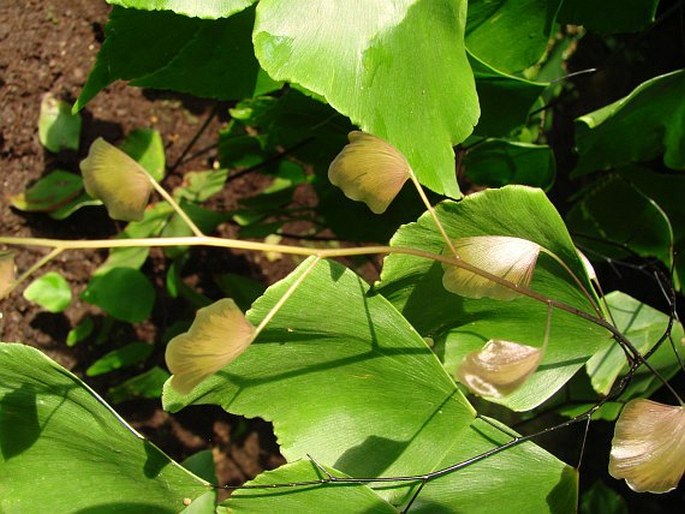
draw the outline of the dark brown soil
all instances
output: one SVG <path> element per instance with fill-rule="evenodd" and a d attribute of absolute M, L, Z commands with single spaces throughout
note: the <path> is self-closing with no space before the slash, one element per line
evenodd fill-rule
<path fill-rule="evenodd" d="M 0 1 L 0 157 L 2 165 L 2 201 L 0 205 L 0 231 L 3 235 L 65 238 L 108 238 L 124 227 L 110 220 L 102 208 L 84 208 L 65 221 L 56 221 L 43 214 L 26 214 L 11 208 L 8 199 L 56 167 L 75 171 L 93 139 L 100 137 L 117 144 L 134 128 L 149 127 L 159 130 L 165 142 L 167 163 L 175 163 L 208 117 L 214 117 L 193 149 L 211 146 L 222 121 L 220 116 L 213 116 L 217 103 L 169 93 L 137 89 L 118 82 L 99 94 L 84 110 L 80 152 L 46 153 L 38 140 L 37 123 L 42 95 L 49 92 L 69 102 L 77 98 L 97 55 L 110 8 L 103 1 L 83 0 L 24 1 L 20 2 Z M 259 420 L 246 421 L 227 414 L 217 407 L 189 408 L 174 417 L 161 410 L 159 400 L 135 400 L 117 406 L 126 419 L 171 456 L 180 460 L 204 448 L 213 448 L 220 483 L 237 484 L 282 463 L 270 425 Z M 72 286 L 74 301 L 63 314 L 52 314 L 25 300 L 21 294 L 26 283 L 0 304 L 3 317 L 0 335 L 2 341 L 21 342 L 37 347 L 80 376 L 94 360 L 112 348 L 106 344 L 99 346 L 83 344 L 70 349 L 65 343 L 67 333 L 86 315 L 98 315 L 97 309 L 78 299 L 93 271 L 103 261 L 105 253 L 73 251 L 64 254 L 38 273 L 58 269 Z M 237 272 L 271 283 L 287 274 L 295 264 L 287 258 L 265 266 L 250 256 L 200 250 L 193 258 L 198 272 Z M 165 265 L 159 252 L 155 252 L 144 270 L 155 279 L 160 295 L 151 321 L 113 333 L 112 339 L 158 341 L 167 325 L 177 318 L 178 303 L 163 296 Z M 254 193 L 261 184 L 252 175 L 232 182 L 218 201 L 226 210 L 235 206 L 236 198 Z M 179 184 L 184 171 L 210 169 L 217 155 L 211 151 L 181 164 L 165 181 L 167 188 Z M 125 378 L 127 373 L 117 372 L 86 381 L 102 394 Z M 19 272 L 26 269 L 46 252 L 33 248 L 17 250 L 16 261 Z M 161 351 L 152 357 L 163 367 Z M 226 112 L 225 106 L 219 106 L 218 113 Z M 229 234 L 231 226 L 221 232 Z"/>

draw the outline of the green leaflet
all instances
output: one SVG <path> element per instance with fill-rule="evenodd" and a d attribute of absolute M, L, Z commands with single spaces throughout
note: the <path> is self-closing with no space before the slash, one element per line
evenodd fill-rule
<path fill-rule="evenodd" d="M 6 514 L 21 514 L 29 512 L 48 512 L 55 514 L 80 512 L 155 513 L 175 513 L 183 509 L 183 498 L 196 498 L 209 489 L 207 484 L 184 469 L 135 432 L 78 378 L 33 348 L 19 344 L 1 343 L 0 348 L 0 511 Z M 45 488 L 46 494 L 36 493 L 37 486 Z"/>
<path fill-rule="evenodd" d="M 161 135 L 157 130 L 145 128 L 140 128 L 132 131 L 121 145 L 121 150 L 123 151 L 138 163 L 158 182 L 163 181 L 165 170 L 165 159 L 164 146 Z"/>
<path fill-rule="evenodd" d="M 673 265 L 674 233 L 672 225 L 667 215 L 657 202 L 642 191 L 631 179 L 638 174 L 653 175 L 649 170 L 625 170 L 604 175 L 578 195 L 578 199 L 567 215 L 567 222 L 577 241 L 584 247 L 591 258 L 596 255 L 613 258 L 624 259 L 630 256 L 625 247 L 644 257 L 657 257 L 669 268 Z"/>
<path fill-rule="evenodd" d="M 474 130 L 475 135 L 490 137 L 504 137 L 526 123 L 529 112 L 548 84 L 543 82 L 534 82 L 502 72 L 485 63 L 472 54 L 468 53 L 470 63 L 472 67 L 476 82 L 476 86 L 481 107 L 481 116 Z"/>
<path fill-rule="evenodd" d="M 87 287 L 81 294 L 81 299 L 99 307 L 113 318 L 131 323 L 137 323 L 143 321 L 151 314 L 155 299 L 155 290 L 149 279 L 137 269 L 125 267 L 115 267 L 109 269 L 105 272 L 92 277 Z"/>
<path fill-rule="evenodd" d="M 464 140 L 472 131 L 479 113 L 473 76 L 465 54 L 463 37 L 466 18 L 466 0 L 399 1 L 390 3 L 383 0 L 321 0 L 294 3 L 270 0 L 263 0 L 258 4 L 254 35 L 255 52 L 262 66 L 274 79 L 294 82 L 323 97 L 337 111 L 347 116 L 364 131 L 383 138 L 401 151 L 407 158 L 423 184 L 435 191 L 455 197 L 460 196 L 454 173 L 452 146 Z"/>
<path fill-rule="evenodd" d="M 56 153 L 64 149 L 74 150 L 78 150 L 82 123 L 80 115 L 70 113 L 72 112 L 69 104 L 57 98 L 51 93 L 46 93 L 41 103 L 41 108 L 38 125 L 39 134 L 39 138 L 44 147 L 51 152 Z"/>
<path fill-rule="evenodd" d="M 568 214 L 567 221 L 580 244 L 590 249 L 589 256 L 598 255 L 624 259 L 631 255 L 621 245 L 642 256 L 658 258 L 668 267 L 674 266 L 673 281 L 676 289 L 680 290 L 685 282 L 685 204 L 682 199 L 682 192 L 685 188 L 685 175 L 678 173 L 659 173 L 640 165 L 627 166 L 600 177 L 597 181 L 586 188 Z"/>
<path fill-rule="evenodd" d="M 173 11 L 177 14 L 193 17 L 212 19 L 228 17 L 245 9 L 258 0 L 203 0 L 199 1 L 177 0 L 106 0 L 109 4 L 122 6 L 123 7 L 150 11 L 163 10 Z"/>
<path fill-rule="evenodd" d="M 26 299 L 36 303 L 50 312 L 57 313 L 64 311 L 71 302 L 72 296 L 71 289 L 69 284 L 62 275 L 56 272 L 48 272 L 43 275 L 32 282 L 25 290 L 23 294 Z"/>
<path fill-rule="evenodd" d="M 68 204 L 83 191 L 83 180 L 79 175 L 59 169 L 55 169 L 47 174 L 23 192 L 9 198 L 12 206 L 20 210 L 30 212 L 54 212 Z"/>
<path fill-rule="evenodd" d="M 319 263 L 250 347 L 234 362 L 198 386 L 190 395 L 180 396 L 166 384 L 163 399 L 166 408 L 175 411 L 192 403 L 218 404 L 230 412 L 272 420 L 283 453 L 290 462 L 311 454 L 318 462 L 352 476 L 404 475 L 438 469 L 471 457 L 511 438 L 503 431 L 474 418 L 474 412 L 420 336 L 382 296 L 368 294 L 368 287 L 361 279 L 338 264 L 326 261 Z M 572 512 L 566 496 L 575 498 L 575 478 L 570 479 L 565 465 L 533 444 L 525 444 L 427 484 L 417 501 L 417 512 L 454 511 L 478 512 L 487 496 L 489 512 L 500 512 L 505 505 L 533 508 L 535 512 Z M 268 289 L 248 313 L 248 318 L 256 325 L 309 263 L 310 259 L 287 278 Z M 377 494 L 394 505 L 402 505 L 408 500 L 409 488 L 401 486 L 376 488 Z M 491 480 L 495 474 L 508 477 L 505 483 Z M 251 508 L 247 498 L 238 505 Z M 558 499 L 552 491 L 564 492 Z"/>
<path fill-rule="evenodd" d="M 526 297 L 505 301 L 486 299 L 475 300 L 460 297 L 446 291 L 442 284 L 443 266 L 424 259 L 392 253 L 386 260 L 377 291 L 393 303 L 422 335 L 432 337 L 437 343 L 437 352 L 449 372 L 453 374 L 466 353 L 480 349 L 489 339 L 499 339 L 538 347 L 542 344 L 547 313 L 546 305 Z M 498 190 L 489 190 L 471 195 L 460 202 L 444 202 L 436 206 L 437 214 L 451 238 L 485 235 L 513 236 L 532 241 L 554 253 L 568 265 L 589 292 L 593 290 L 562 220 L 542 191 L 521 186 L 509 186 Z M 542 403 L 567 382 L 596 351 L 610 344 L 609 333 L 593 324 L 555 308 L 553 313 L 549 344 L 540 367 L 521 388 L 497 402 L 515 410 L 529 410 Z M 542 252 L 533 277 L 532 290 L 592 314 L 594 309 L 565 270 Z M 416 248 L 433 253 L 441 253 L 446 247 L 431 217 L 425 214 L 417 222 L 401 227 L 391 241 L 391 246 Z M 425 306 L 425 298 L 430 298 L 430 307 Z"/>
<path fill-rule="evenodd" d="M 668 325 L 669 319 L 667 315 L 616 290 L 605 297 L 619 329 L 643 355 L 648 352 L 665 332 Z M 587 371 L 594 389 L 599 393 L 606 395 L 618 376 L 626 373 L 628 369 L 624 351 L 615 344 L 594 355 L 587 363 Z M 649 361 L 666 379 L 670 379 L 679 369 L 678 362 L 669 342 L 665 341 L 659 349 Z M 642 368 L 628 387 L 628 391 L 637 389 L 643 395 L 649 386 L 662 384 L 648 369 Z M 675 322 L 671 335 L 674 342 L 682 354 L 683 350 L 683 328 L 679 322 Z M 631 398 L 624 394 L 623 398 Z M 648 385 L 642 384 L 646 380 Z"/>
<path fill-rule="evenodd" d="M 469 51 L 483 61 L 496 68 L 508 73 L 519 72 L 537 63 L 542 57 L 555 28 L 555 18 L 562 0 L 469 0 L 466 30 L 466 45 Z"/>
<path fill-rule="evenodd" d="M 685 103 L 683 99 L 685 92 L 685 70 L 680 70 L 653 78 L 641 84 L 627 96 L 602 108 L 580 117 L 576 121 L 576 144 L 580 159 L 572 175 L 577 177 L 593 171 L 616 167 L 634 162 L 650 160 L 663 154 L 663 161 L 666 166 L 676 170 L 685 169 Z"/>
<path fill-rule="evenodd" d="M 463 161 L 463 166 L 467 177 L 473 183 L 489 187 L 499 187 L 511 184 L 518 184 L 539 187 L 545 190 L 551 188 L 555 178 L 556 168 L 553 150 L 549 146 L 509 141 L 501 139 L 492 139 L 476 145 L 465 154 Z"/>

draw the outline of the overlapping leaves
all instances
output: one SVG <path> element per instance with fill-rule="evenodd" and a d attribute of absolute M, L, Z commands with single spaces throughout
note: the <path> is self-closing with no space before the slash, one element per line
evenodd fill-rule
<path fill-rule="evenodd" d="M 544 338 L 547 308 L 544 303 L 522 296 L 508 302 L 490 299 L 469 299 L 448 292 L 443 286 L 442 265 L 407 255 L 394 254 L 387 257 L 377 291 L 391 301 L 422 335 L 431 337 L 438 342 L 437 351 L 451 374 L 467 354 L 480 348 L 490 339 L 510 341 L 540 348 Z M 555 255 L 564 262 L 588 291 L 592 291 L 588 277 L 561 219 L 542 191 L 520 186 L 511 186 L 470 195 L 460 203 L 444 202 L 436 207 L 437 214 L 451 239 L 487 235 L 510 236 L 532 241 Z M 598 350 L 610 344 L 608 332 L 572 314 L 554 308 L 548 346 L 540 367 L 520 389 L 497 401 L 515 410 L 527 410 L 542 403 L 564 384 Z M 531 287 L 534 291 L 596 316 L 595 309 L 568 272 L 542 251 L 537 263 Z M 425 215 L 416 222 L 402 227 L 391 241 L 392 246 L 417 248 L 434 253 L 444 252 L 445 244 L 431 218 Z M 430 298 L 430 308 L 426 308 L 425 298 Z"/>
<path fill-rule="evenodd" d="M 438 469 L 480 453 L 510 438 L 503 432 L 474 417 L 474 412 L 423 340 L 382 296 L 368 294 L 368 287 L 360 278 L 336 263 L 320 262 L 260 335 L 236 361 L 196 387 L 190 395 L 180 396 L 167 386 L 163 403 L 173 411 L 191 403 L 214 403 L 231 412 L 251 417 L 259 416 L 272 421 L 284 456 L 291 461 L 311 455 L 321 463 L 353 476 L 404 475 Z M 417 511 L 441 508 L 449 512 L 476 506 L 479 497 L 488 496 L 492 505 L 510 505 L 514 496 L 542 513 L 555 508 L 565 511 L 569 506 L 562 501 L 545 498 L 555 486 L 572 494 L 575 484 L 567 477 L 564 465 L 530 443 L 502 455 L 489 458 L 461 472 L 430 482 L 418 498 Z M 270 309 L 302 271 L 304 265 L 285 280 L 271 287 L 247 315 L 255 325 Z M 408 500 L 406 486 L 378 489 L 378 495 L 397 506 Z M 495 484 L 489 477 L 506 473 L 507 482 Z M 530 473 L 536 474 L 536 481 L 529 481 Z"/>

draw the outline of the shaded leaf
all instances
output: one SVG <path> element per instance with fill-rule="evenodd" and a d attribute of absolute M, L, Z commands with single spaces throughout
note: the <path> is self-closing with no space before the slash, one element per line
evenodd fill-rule
<path fill-rule="evenodd" d="M 83 181 L 80 176 L 69 172 L 57 169 L 47 174 L 30 187 L 24 192 L 10 198 L 12 206 L 23 211 L 34 212 L 52 212 L 63 207 L 73 199 L 79 196 L 83 189 Z"/>
<path fill-rule="evenodd" d="M 241 310 L 246 311 L 258 297 L 264 293 L 265 287 L 262 283 L 253 279 L 233 273 L 214 274 L 213 278 L 215 282 L 226 296 L 232 298 L 241 309 Z"/>
<path fill-rule="evenodd" d="M 82 300 L 97 306 L 116 319 L 133 323 L 138 323 L 149 317 L 155 300 L 155 291 L 148 278 L 137 269 L 118 267 L 113 268 L 102 274 L 92 277 L 87 287 L 81 295 Z"/>
<path fill-rule="evenodd" d="M 319 0 L 295 4 L 272 0 L 262 0 L 258 5 L 253 40 L 260 63 L 273 78 L 297 83 L 325 99 L 334 109 L 348 117 L 364 131 L 382 137 L 404 154 L 422 183 L 437 192 L 456 197 L 460 195 L 454 172 L 453 145 L 462 141 L 472 132 L 479 113 L 473 76 L 465 54 L 463 37 L 467 2 L 462 0 L 435 0 L 431 2 L 402 1 L 393 3 L 378 1 L 364 6 L 364 15 L 360 17 L 360 5 L 353 2 Z"/>
<path fill-rule="evenodd" d="M 558 22 L 565 24 L 583 25 L 588 30 L 605 34 L 609 34 L 641 31 L 654 22 L 656 11 L 660 0 L 604 0 L 600 9 L 594 0 L 565 0 L 562 5 L 558 17 Z"/>
<path fill-rule="evenodd" d="M 59 220 L 65 219 L 81 208 L 86 206 L 101 205 L 103 204 L 100 200 L 94 199 L 84 192 L 81 193 L 81 194 L 72 199 L 67 203 L 54 210 L 49 212 L 49 216 L 54 219 Z"/>
<path fill-rule="evenodd" d="M 86 371 L 86 376 L 96 376 L 104 374 L 142 362 L 150 355 L 153 349 L 153 345 L 143 342 L 133 342 L 112 351 L 97 359 Z"/>
<path fill-rule="evenodd" d="M 221 169 L 217 170 L 197 171 L 185 173 L 183 179 L 182 185 L 174 190 L 174 197 L 177 201 L 183 199 L 194 202 L 203 202 L 222 190 L 228 176 L 228 169 Z"/>
<path fill-rule="evenodd" d="M 599 513 L 606 514 L 628 514 L 628 508 L 624 499 L 616 491 L 606 486 L 601 480 L 597 480 L 581 497 L 580 506 L 580 514 L 595 514 Z"/>
<path fill-rule="evenodd" d="M 168 372 L 156 366 L 141 374 L 133 377 L 117 385 L 109 390 L 109 397 L 113 403 L 117 404 L 129 399 L 140 398 L 155 399 L 161 397 L 163 384 L 170 376 Z"/>
<path fill-rule="evenodd" d="M 550 189 L 554 181 L 556 171 L 555 158 L 551 148 L 546 145 L 538 145 L 497 139 L 493 139 L 475 145 L 465 153 L 462 163 L 467 177 L 470 181 L 476 184 L 489 187 L 500 187 L 511 184 L 518 184 L 536 187 L 546 190 Z"/>
<path fill-rule="evenodd" d="M 216 20 L 204 20 L 182 16 L 168 11 L 143 11 L 113 7 L 105 32 L 106 37 L 93 68 L 74 108 L 79 110 L 102 89 L 118 79 L 128 80 L 134 86 L 166 89 L 193 94 L 197 96 L 225 100 L 235 100 L 251 96 L 257 88 L 270 90 L 273 82 L 263 75 L 254 55 L 251 39 L 254 17 L 254 9 L 247 9 L 230 17 Z"/>
<path fill-rule="evenodd" d="M 631 166 L 620 170 L 621 175 L 635 187 L 639 192 L 655 202 L 668 218 L 673 231 L 674 245 L 673 251 L 674 255 L 675 272 L 674 281 L 677 288 L 681 288 L 685 281 L 685 204 L 682 193 L 685 188 L 685 175 L 678 173 L 659 173 L 640 166 Z M 657 230 L 655 226 L 650 231 Z"/>
<path fill-rule="evenodd" d="M 476 87 L 482 111 L 479 121 L 474 130 L 474 134 L 487 137 L 503 137 L 526 123 L 529 112 L 546 87 L 546 83 L 529 81 L 518 77 L 506 74 L 481 61 L 475 56 L 468 54 L 470 63 L 476 80 Z"/>
<path fill-rule="evenodd" d="M 200 2 L 189 2 L 186 0 L 107 0 L 108 4 L 118 5 L 124 7 L 145 10 L 169 10 L 178 14 L 192 17 L 207 18 L 212 19 L 224 17 L 228 17 L 252 5 L 257 0 L 204 0 Z"/>
<path fill-rule="evenodd" d="M 64 149 L 74 150 L 78 150 L 79 144 L 82 121 L 80 115 L 71 113 L 71 106 L 66 102 L 60 100 L 50 93 L 46 93 L 42 99 L 38 126 L 39 140 L 44 147 L 51 152 L 56 153 Z"/>
<path fill-rule="evenodd" d="M 347 142 L 347 135 L 353 128 L 347 119 L 325 104 L 306 96 L 300 92 L 290 89 L 279 98 L 261 97 L 239 103 L 233 111 L 239 110 L 242 117 L 241 121 L 263 134 L 260 139 L 254 138 L 235 149 L 237 153 L 224 157 L 246 158 L 251 156 L 259 162 L 266 161 L 268 155 L 278 154 L 279 146 L 289 149 L 293 157 L 312 166 L 315 173 L 312 183 L 319 199 L 317 212 L 332 231 L 341 238 L 353 241 L 387 241 L 399 225 L 414 220 L 424 208 L 412 184 L 407 184 L 383 215 L 374 215 L 365 205 L 349 200 L 337 187 L 332 186 L 326 175 L 331 162 Z M 232 132 L 228 130 L 223 132 L 220 142 L 220 153 L 225 142 L 230 140 Z M 255 143 L 260 149 L 259 142 L 263 145 L 265 154 L 262 158 L 255 157 Z"/>
<path fill-rule="evenodd" d="M 498 69 L 509 73 L 521 71 L 535 64 L 541 59 L 554 32 L 556 15 L 562 0 L 469 0 L 466 28 L 466 45 L 469 51 L 481 60 Z"/>
<path fill-rule="evenodd" d="M 23 295 L 26 299 L 39 305 L 50 312 L 57 313 L 64 311 L 70 305 L 72 296 L 70 287 L 67 281 L 57 272 L 48 272 L 32 282 L 24 291 Z"/>
<path fill-rule="evenodd" d="M 92 197 L 103 201 L 111 218 L 128 221 L 134 221 L 141 220 L 148 202 L 152 187 L 148 174 L 137 162 L 116 147 L 108 143 L 102 138 L 98 138 L 91 145 L 88 156 L 80 164 L 85 190 Z"/>
<path fill-rule="evenodd" d="M 80 323 L 68 332 L 66 339 L 66 346 L 72 347 L 86 339 L 93 333 L 95 327 L 93 319 L 90 317 L 88 317 L 83 319 Z"/>
<path fill-rule="evenodd" d="M 194 473 L 195 475 L 212 484 L 218 485 L 218 481 L 216 475 L 213 453 L 211 449 L 207 449 L 195 453 L 184 460 L 181 464 L 187 469 Z"/>
<path fill-rule="evenodd" d="M 18 344 L 0 344 L 0 468 L 3 474 L 0 507 L 6 513 L 40 512 L 63 514 L 78 512 L 116 512 L 133 514 L 142 512 L 172 514 L 183 509 L 183 498 L 195 498 L 207 491 L 209 486 L 174 462 L 130 427 L 81 381 L 71 373 L 33 348 Z M 48 490 L 51 494 L 36 494 L 37 482 Z"/>
<path fill-rule="evenodd" d="M 577 118 L 575 132 L 576 143 L 579 160 L 573 175 L 577 177 L 593 171 L 619 166 L 633 162 L 646 161 L 663 155 L 664 164 L 671 169 L 685 169 L 685 102 L 681 101 L 685 93 L 685 70 L 679 70 L 653 78 L 641 84 L 627 96 L 602 108 Z"/>
<path fill-rule="evenodd" d="M 631 255 L 624 247 L 643 257 L 657 257 L 668 267 L 673 266 L 674 235 L 671 223 L 667 215 L 657 202 L 645 194 L 631 179 L 629 173 L 614 173 L 601 178 L 580 193 L 576 202 L 568 213 L 566 221 L 580 244 L 592 251 L 591 255 L 621 259 Z"/>

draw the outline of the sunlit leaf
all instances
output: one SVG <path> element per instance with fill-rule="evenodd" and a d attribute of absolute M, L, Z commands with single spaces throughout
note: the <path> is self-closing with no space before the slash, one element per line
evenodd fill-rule
<path fill-rule="evenodd" d="M 182 185 L 174 190 L 174 198 L 178 200 L 183 199 L 195 202 L 203 202 L 222 190 L 226 182 L 228 175 L 228 169 L 218 169 L 220 170 L 192 171 L 184 174 Z"/>
<path fill-rule="evenodd" d="M 159 182 L 164 178 L 165 168 L 165 161 L 164 146 L 161 135 L 157 130 L 146 128 L 141 128 L 131 131 L 119 148 L 142 166 L 155 180 Z"/>
<path fill-rule="evenodd" d="M 71 105 L 57 98 L 51 93 L 46 93 L 42 98 L 39 120 L 39 138 L 42 145 L 51 152 L 56 153 L 64 149 L 78 150 L 82 121 L 80 115 L 71 113 Z"/>
<path fill-rule="evenodd" d="M 24 345 L 2 343 L 0 347 L 0 463 L 1 483 L 0 510 L 4 513 L 32 513 L 71 514 L 78 512 L 174 514 L 182 510 L 184 497 L 193 499 L 211 489 L 209 485 L 183 468 L 138 434 L 99 397 L 76 376 L 35 349 Z M 36 494 L 36 484 L 41 484 L 49 494 Z"/>
<path fill-rule="evenodd" d="M 51 212 L 59 209 L 69 203 L 81 193 L 83 189 L 83 181 L 81 177 L 73 173 L 57 169 L 47 174 L 30 187 L 24 192 L 10 198 L 12 206 L 23 211 L 34 212 Z"/>
<path fill-rule="evenodd" d="M 148 278 L 137 269 L 118 267 L 113 268 L 102 274 L 92 277 L 87 287 L 81 295 L 82 300 L 97 306 L 116 319 L 133 323 L 138 323 L 149 317 L 155 300 L 155 291 Z"/>
<path fill-rule="evenodd" d="M 171 386 L 185 395 L 206 378 L 238 358 L 243 351 L 251 344 L 255 336 L 254 326 L 248 321 L 232 299 L 222 299 L 207 307 L 198 310 L 194 321 L 189 331 L 173 338 L 168 344 L 165 357 L 168 367 L 172 374 Z"/>
<path fill-rule="evenodd" d="M 528 287 L 531 283 L 541 246 L 527 239 L 505 236 L 473 236 L 454 240 L 453 245 L 460 259 L 469 264 L 476 266 L 489 273 L 519 286 Z M 470 298 L 491 298 L 503 300 L 511 300 L 521 295 L 515 291 L 489 279 L 454 265 L 443 264 L 444 272 L 443 283 L 447 291 Z M 445 250 L 446 255 L 450 256 L 451 250 Z"/>
<path fill-rule="evenodd" d="M 317 461 L 351 476 L 396 476 L 437 469 L 466 459 L 512 439 L 510 430 L 494 422 L 474 418 L 475 413 L 425 343 L 400 314 L 382 296 L 370 293 L 364 280 L 335 262 L 322 261 L 311 270 L 306 278 L 242 356 L 196 387 L 189 395 L 180 395 L 167 383 L 162 401 L 173 412 L 190 403 L 218 404 L 231 413 L 272 420 L 282 454 L 291 462 L 312 455 Z M 488 508 L 495 513 L 506 507 L 518 511 L 571 513 L 575 507 L 576 474 L 536 445 L 527 443 L 426 484 L 414 507 L 425 512 L 477 511 L 488 497 Z M 247 314 L 249 320 L 257 324 L 311 264 L 310 259 L 286 279 L 270 287 Z M 280 512 L 283 495 L 262 490 L 263 502 L 247 491 L 233 495 L 248 512 L 253 498 L 262 513 L 267 505 Z M 399 506 L 406 502 L 414 486 L 381 484 L 375 491 L 383 499 Z M 287 497 L 303 504 L 289 511 L 308 512 L 306 496 L 289 489 Z M 493 476 L 507 476 L 507 481 L 492 481 Z M 433 308 L 430 297 L 424 305 Z M 275 481 L 288 475 L 275 475 Z"/>
<path fill-rule="evenodd" d="M 377 291 L 390 300 L 423 336 L 431 337 L 435 342 L 435 351 L 440 357 L 449 373 L 453 374 L 466 355 L 482 348 L 487 340 L 513 341 L 530 346 L 538 346 L 548 317 L 546 304 L 521 295 L 508 302 L 489 298 L 473 299 L 450 293 L 443 285 L 443 266 L 425 259 L 394 253 L 386 257 Z M 542 191 L 522 186 L 509 186 L 468 195 L 462 202 L 443 202 L 435 206 L 437 215 L 450 238 L 454 240 L 467 237 L 496 235 L 529 240 L 552 253 L 565 263 L 591 295 L 593 289 L 577 251 L 558 213 Z M 545 401 L 564 385 L 595 352 L 611 344 L 610 334 L 605 330 L 574 315 L 555 309 L 551 324 L 544 364 L 516 391 L 495 401 L 517 411 L 530 409 Z M 596 316 L 594 307 L 569 274 L 546 251 L 540 251 L 530 289 Z M 403 226 L 391 240 L 391 246 L 399 248 L 415 248 L 431 253 L 445 255 L 445 242 L 431 217 L 425 213 L 417 222 Z"/>
<path fill-rule="evenodd" d="M 58 272 L 48 272 L 32 282 L 24 291 L 23 295 L 28 300 L 36 303 L 50 312 L 56 313 L 64 311 L 70 305 L 72 296 L 70 287 L 67 281 Z"/>
<path fill-rule="evenodd" d="M 216 472 L 212 449 L 208 449 L 197 452 L 184 460 L 181 464 L 187 469 L 193 472 L 197 476 L 214 485 L 218 485 L 218 481 L 216 476 Z"/>
<path fill-rule="evenodd" d="M 467 355 L 458 368 L 457 373 L 459 380 L 473 392 L 485 397 L 493 397 L 500 398 L 509 394 L 519 387 L 536 370 L 542 359 L 543 355 L 543 349 L 501 340 L 492 340 L 487 342 L 483 349 Z"/>
<path fill-rule="evenodd" d="M 212 19 L 224 17 L 228 17 L 252 5 L 257 0 L 204 0 L 200 1 L 174 0 L 106 0 L 110 4 L 130 8 L 144 10 L 169 10 L 181 15 L 195 17 Z"/>
<path fill-rule="evenodd" d="M 138 163 L 118 148 L 108 143 L 103 138 L 98 138 L 92 144 L 87 158 L 80 162 L 86 192 L 92 197 L 102 200 L 111 218 L 128 221 L 141 220 L 149 199 L 152 188 L 149 176 Z"/>
<path fill-rule="evenodd" d="M 401 153 L 385 141 L 370 134 L 354 131 L 349 134 L 350 142 L 331 163 L 328 174 L 329 180 L 335 185 L 341 188 L 345 195 L 351 199 L 362 201 L 368 205 L 372 212 L 379 214 L 384 212 L 401 189 L 405 182 L 410 178 L 411 170 L 408 162 Z"/>
<path fill-rule="evenodd" d="M 653 78 L 641 84 L 627 96 L 602 108 L 577 118 L 576 123 L 576 143 L 579 159 L 574 175 L 578 176 L 594 171 L 619 166 L 633 162 L 646 161 L 663 155 L 663 162 L 669 168 L 679 170 L 685 169 L 685 138 L 682 131 L 685 126 L 685 104 L 682 100 L 685 93 L 685 70 L 679 70 Z"/>
<path fill-rule="evenodd" d="M 606 295 L 606 299 L 617 327 L 642 355 L 647 353 L 656 343 L 666 331 L 669 326 L 669 316 L 621 292 L 615 291 Z M 599 393 L 605 395 L 609 393 L 617 378 L 628 372 L 625 353 L 618 344 L 614 343 L 610 347 L 603 349 L 593 356 L 586 364 L 587 372 L 590 377 L 593 388 Z M 671 378 L 679 369 L 677 358 L 668 342 L 664 342 L 659 350 L 648 361 L 666 379 Z M 643 378 L 648 378 L 650 382 L 660 383 L 648 369 L 642 369 L 633 379 L 624 394 L 630 393 L 632 389 L 640 386 Z M 683 333 L 682 325 L 675 320 L 670 334 L 681 353 L 685 348 L 682 343 Z M 647 390 L 637 390 L 646 394 Z"/>
<path fill-rule="evenodd" d="M 612 344 L 596 353 L 586 364 L 586 374 L 577 374 L 569 388 L 559 392 L 562 397 L 558 398 L 563 404 L 559 411 L 563 416 L 573 417 L 585 413 L 596 404 L 598 393 L 604 395 L 629 372 L 625 353 L 615 340 Z M 616 328 L 627 337 L 638 351 L 643 354 L 653 349 L 655 345 L 664 334 L 669 326 L 669 316 L 619 291 L 613 291 L 605 296 L 607 306 L 616 322 Z M 632 371 L 630 381 L 615 401 L 607 402 L 593 415 L 593 419 L 612 421 L 617 419 L 624 404 L 632 399 L 649 397 L 664 385 L 651 369 L 641 365 L 636 371 Z M 648 359 L 652 369 L 656 370 L 661 378 L 669 380 L 681 372 L 678 354 L 685 355 L 685 335 L 682 324 L 676 320 L 671 327 L 670 341 L 666 338 Z"/>
<path fill-rule="evenodd" d="M 676 488 L 685 471 L 685 407 L 666 405 L 645 399 L 635 399 L 626 404 L 616 424 L 610 456 L 609 472 L 615 479 L 625 479 L 628 486 L 637 492 L 665 493 Z"/>
<path fill-rule="evenodd" d="M 16 266 L 14 260 L 15 252 L 8 250 L 0 250 L 0 299 L 4 298 L 4 297 L 12 286 L 16 277 Z"/>
<path fill-rule="evenodd" d="M 456 197 L 460 196 L 455 176 L 453 145 L 463 141 L 472 131 L 479 113 L 473 76 L 464 49 L 464 31 L 467 2 L 463 0 L 432 0 L 428 2 L 409 0 L 390 2 L 379 0 L 360 2 L 320 0 L 305 2 L 285 2 L 278 0 L 263 0 L 258 3 L 253 39 L 256 54 L 262 66 L 274 79 L 294 82 L 322 97 L 336 110 L 348 117 L 364 131 L 382 137 L 404 154 L 421 182 L 434 191 Z"/>
<path fill-rule="evenodd" d="M 95 361 L 92 365 L 87 368 L 86 373 L 87 376 L 96 376 L 107 373 L 139 363 L 147 359 L 153 349 L 153 345 L 143 342 L 133 342 L 106 354 Z"/>

